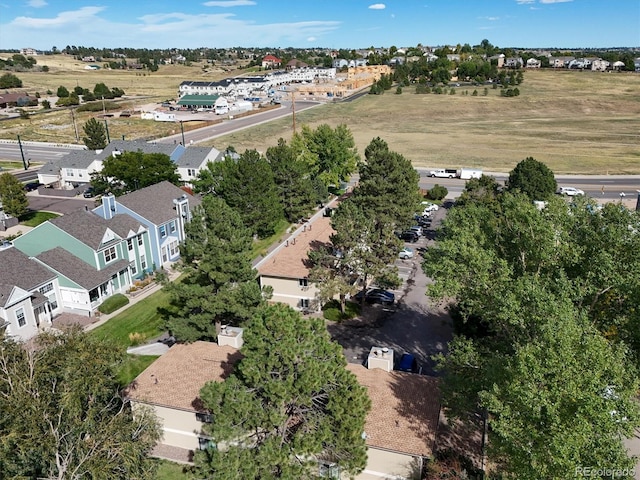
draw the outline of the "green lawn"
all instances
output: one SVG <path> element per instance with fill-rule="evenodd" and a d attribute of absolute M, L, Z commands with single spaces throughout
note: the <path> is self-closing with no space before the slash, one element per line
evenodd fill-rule
<path fill-rule="evenodd" d="M 169 305 L 169 295 L 163 290 L 154 293 L 137 303 L 132 305 L 122 312 L 112 318 L 104 324 L 92 331 L 92 334 L 96 335 L 102 338 L 108 338 L 125 348 L 132 345 L 129 335 L 135 333 L 142 335 L 146 340 L 160 335 L 165 331 L 164 324 L 164 320 L 159 310 L 166 309 Z"/>
<path fill-rule="evenodd" d="M 158 459 L 150 459 L 151 462 L 157 463 L 158 467 L 155 478 L 157 480 L 178 480 L 191 478 L 187 473 L 192 467 L 189 466 Z"/>
<path fill-rule="evenodd" d="M 154 361 L 159 357 L 151 355 L 127 355 L 125 362 L 117 377 L 120 385 L 124 387 L 130 383 Z"/>
<path fill-rule="evenodd" d="M 278 241 L 290 226 L 290 224 L 285 220 L 281 220 L 279 224 L 276 227 L 276 232 L 271 236 L 261 240 L 254 241 L 251 252 L 251 257 L 255 258 L 264 254 L 267 250 L 270 245 Z"/>
<path fill-rule="evenodd" d="M 39 211 L 30 211 L 19 217 L 20 223 L 26 226 L 31 227 L 35 227 L 48 220 L 54 218 L 58 217 L 59 215 L 51 212 Z"/>

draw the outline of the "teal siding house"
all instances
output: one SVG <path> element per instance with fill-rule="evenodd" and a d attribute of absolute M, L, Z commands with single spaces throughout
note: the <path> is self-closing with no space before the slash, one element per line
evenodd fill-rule
<path fill-rule="evenodd" d="M 13 241 L 14 247 L 56 274 L 59 285 L 60 299 L 59 303 L 63 311 L 87 315 L 91 315 L 104 300 L 116 293 L 124 293 L 136 279 L 143 277 L 150 269 L 151 250 L 148 229 L 129 215 L 115 215 L 107 220 L 86 209 L 81 210 L 47 221 Z"/>

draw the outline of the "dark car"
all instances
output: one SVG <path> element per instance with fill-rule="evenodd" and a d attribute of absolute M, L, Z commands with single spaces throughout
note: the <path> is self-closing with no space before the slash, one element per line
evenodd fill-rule
<path fill-rule="evenodd" d="M 29 183 L 25 184 L 25 187 L 24 187 L 27 192 L 35 191 L 36 190 L 41 186 L 43 185 L 43 184 L 36 182 L 31 182 L 33 183 Z"/>
<path fill-rule="evenodd" d="M 408 353 L 404 353 L 400 359 L 397 365 L 397 370 L 406 372 L 419 373 L 418 365 L 416 359 L 413 354 Z"/>
<path fill-rule="evenodd" d="M 83 197 L 86 198 L 92 198 L 94 195 L 94 188 L 90 186 L 83 192 Z"/>
<path fill-rule="evenodd" d="M 381 289 L 371 289 L 364 294 L 365 298 L 365 302 L 372 304 L 376 304 L 377 303 L 385 305 L 393 305 L 395 301 L 395 295 L 391 292 Z M 363 290 L 354 295 L 353 299 L 359 302 L 361 301 L 363 294 Z"/>
<path fill-rule="evenodd" d="M 409 230 L 402 232 L 399 236 L 399 238 L 407 242 L 409 242 L 414 243 L 418 241 L 419 237 L 418 233 L 414 231 Z"/>

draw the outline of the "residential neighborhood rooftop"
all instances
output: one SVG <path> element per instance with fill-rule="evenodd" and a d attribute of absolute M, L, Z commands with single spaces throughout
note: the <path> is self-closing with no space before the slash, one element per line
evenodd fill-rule
<path fill-rule="evenodd" d="M 54 280 L 56 276 L 55 274 L 37 262 L 29 259 L 30 258 L 15 247 L 0 250 L 0 293 L 0 307 L 6 306 L 11 296 L 12 290 L 16 287 L 29 291 L 46 282 Z"/>
<path fill-rule="evenodd" d="M 372 405 L 365 424 L 366 442 L 368 446 L 414 455 L 431 457 L 434 450 L 439 420 L 441 398 L 438 379 L 429 376 L 397 371 L 386 372 L 380 369 L 369 369 L 359 364 L 348 364 L 346 368 L 356 375 L 359 383 L 367 388 Z"/>
<path fill-rule="evenodd" d="M 196 412 L 205 410 L 198 395 L 201 389 L 206 383 L 213 381 L 222 381 L 230 375 L 234 365 L 241 357 L 240 351 L 230 346 L 220 346 L 216 343 L 200 341 L 189 344 L 176 344 L 141 373 L 127 388 L 126 394 L 129 398 L 140 402 Z"/>
<path fill-rule="evenodd" d="M 161 182 L 141 189 L 122 196 L 117 198 L 118 203 L 134 211 L 139 215 L 157 225 L 160 225 L 172 219 L 176 218 L 177 214 L 174 208 L 173 200 L 185 195 L 188 197 L 190 209 L 201 204 L 201 200 L 197 197 L 190 195 L 183 190 L 167 181 Z"/>
<path fill-rule="evenodd" d="M 269 276 L 291 278 L 304 278 L 308 277 L 310 270 L 308 263 L 308 252 L 313 249 L 317 249 L 321 244 L 330 244 L 330 238 L 334 231 L 331 225 L 331 217 L 320 217 L 312 224 L 308 224 L 304 230 L 281 246 L 273 255 L 259 266 L 258 269 L 260 275 Z"/>

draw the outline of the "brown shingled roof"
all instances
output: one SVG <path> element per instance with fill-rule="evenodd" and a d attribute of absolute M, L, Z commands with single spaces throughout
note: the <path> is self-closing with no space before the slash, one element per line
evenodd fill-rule
<path fill-rule="evenodd" d="M 304 231 L 295 236 L 295 242 L 290 238 L 287 244 L 283 245 L 274 255 L 258 267 L 259 275 L 290 278 L 304 278 L 308 276 L 310 269 L 307 263 L 309 251 L 316 248 L 321 244 L 330 244 L 330 238 L 334 231 L 331 226 L 331 217 L 321 217 L 313 222 L 312 226 Z"/>
<path fill-rule="evenodd" d="M 126 395 L 131 399 L 146 403 L 165 406 L 195 412 L 204 410 L 199 395 L 200 389 L 207 383 L 211 381 L 221 381 L 228 377 L 232 371 L 234 365 L 241 357 L 239 350 L 229 346 L 220 346 L 215 343 L 200 341 L 189 344 L 176 344 L 141 373 L 129 386 L 126 391 Z"/>
<path fill-rule="evenodd" d="M 356 375 L 359 383 L 367 388 L 373 406 L 366 419 L 365 430 L 367 437 L 366 442 L 368 446 L 414 455 L 431 457 L 434 450 L 440 410 L 440 395 L 438 379 L 424 375 L 396 371 L 388 372 L 378 369 L 370 370 L 360 364 L 348 364 L 347 368 Z"/>

